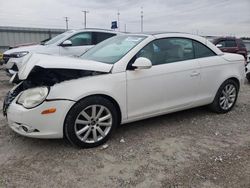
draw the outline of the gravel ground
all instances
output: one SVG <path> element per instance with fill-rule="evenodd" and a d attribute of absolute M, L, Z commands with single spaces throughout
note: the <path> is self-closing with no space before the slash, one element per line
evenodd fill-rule
<path fill-rule="evenodd" d="M 165 187 L 169 188 L 192 187 L 211 187 L 215 188 L 224 187 L 250 187 L 250 84 L 246 83 L 242 88 L 237 105 L 229 114 L 218 115 L 208 111 L 205 107 L 193 109 L 149 119 L 133 123 L 119 127 L 114 135 L 107 143 L 107 148 L 100 147 L 92 149 L 76 149 L 63 140 L 45 140 L 25 138 L 14 133 L 7 125 L 6 119 L 2 115 L 2 110 L 0 117 L 0 187 Z M 6 92 L 12 87 L 8 83 L 8 79 L 3 70 L 0 70 L 0 107 Z"/>

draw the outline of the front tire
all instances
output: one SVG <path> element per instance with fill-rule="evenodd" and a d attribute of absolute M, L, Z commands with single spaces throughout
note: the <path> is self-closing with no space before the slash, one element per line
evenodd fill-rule
<path fill-rule="evenodd" d="M 250 82 L 250 72 L 246 74 L 246 79 L 247 77 L 248 82 Z"/>
<path fill-rule="evenodd" d="M 95 96 L 91 97 L 88 97 L 80 101 L 72 107 L 66 117 L 64 125 L 64 132 L 65 136 L 69 141 L 71 143 L 81 148 L 90 148 L 98 146 L 106 142 L 118 124 L 118 116 L 117 111 L 113 103 L 107 99 L 100 96 Z"/>
<path fill-rule="evenodd" d="M 217 113 L 226 113 L 230 111 L 234 106 L 236 102 L 238 97 L 239 87 L 238 83 L 231 79 L 227 80 L 220 86 L 220 87 L 217 92 L 213 102 L 209 106 L 211 110 Z"/>

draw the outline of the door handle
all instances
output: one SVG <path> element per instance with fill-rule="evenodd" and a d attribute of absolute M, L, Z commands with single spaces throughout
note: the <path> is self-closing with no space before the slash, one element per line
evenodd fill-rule
<path fill-rule="evenodd" d="M 201 74 L 199 72 L 195 71 L 191 73 L 190 76 L 192 77 L 199 76 Z"/>

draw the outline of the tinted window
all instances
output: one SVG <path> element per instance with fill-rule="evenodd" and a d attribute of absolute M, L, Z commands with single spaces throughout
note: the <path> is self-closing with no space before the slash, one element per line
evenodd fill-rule
<path fill-rule="evenodd" d="M 93 35 L 93 40 L 94 44 L 97 44 L 111 37 L 115 36 L 115 34 L 111 33 L 105 33 L 99 32 L 95 32 Z"/>
<path fill-rule="evenodd" d="M 236 47 L 237 45 L 236 46 L 236 41 L 234 40 L 226 40 L 225 43 L 225 47 Z"/>
<path fill-rule="evenodd" d="M 168 38 L 164 39 L 159 39 L 152 42 L 147 45 L 141 50 L 139 52 L 137 55 L 137 59 L 139 57 L 145 57 L 151 60 L 152 64 L 156 65 L 181 61 L 192 59 L 194 59 L 194 52 L 192 42 L 191 40 L 182 38 Z"/>
<path fill-rule="evenodd" d="M 85 33 L 80 33 L 75 35 L 68 39 L 69 40 L 72 42 L 72 46 L 80 46 L 89 45 L 93 45 L 92 40 L 92 34 L 87 32 L 83 32 Z"/>
<path fill-rule="evenodd" d="M 55 43 L 62 39 L 68 35 L 72 33 L 72 31 L 68 31 L 66 32 L 61 34 L 54 37 L 48 41 L 43 44 L 47 45 L 50 45 Z"/>
<path fill-rule="evenodd" d="M 239 39 L 237 40 L 240 48 L 246 48 L 246 47 L 242 40 Z"/>
<path fill-rule="evenodd" d="M 210 49 L 206 46 L 196 41 L 193 41 L 193 43 L 195 54 L 195 58 L 200 58 L 204 57 L 215 56 L 216 54 Z"/>
<path fill-rule="evenodd" d="M 223 45 L 219 48 L 224 47 L 226 46 L 225 41 L 221 41 L 219 42 L 215 45 L 219 44 Z"/>

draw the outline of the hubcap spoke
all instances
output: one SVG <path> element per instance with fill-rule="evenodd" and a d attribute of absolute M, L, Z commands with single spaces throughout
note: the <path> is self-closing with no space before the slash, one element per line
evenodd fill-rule
<path fill-rule="evenodd" d="M 221 106 L 224 104 L 226 99 L 224 98 L 220 103 Z"/>
<path fill-rule="evenodd" d="M 81 113 L 81 115 L 89 121 L 91 120 L 91 117 L 83 110 Z"/>
<path fill-rule="evenodd" d="M 109 114 L 103 117 L 99 118 L 99 122 L 102 122 L 107 120 L 111 118 L 111 114 Z"/>
<path fill-rule="evenodd" d="M 87 132 L 86 132 L 84 136 L 81 140 L 83 141 L 87 141 L 86 140 L 90 134 L 91 130 L 90 126 Z"/>
<path fill-rule="evenodd" d="M 78 131 L 77 130 L 77 135 L 80 135 L 89 129 L 89 126 L 88 125 L 86 126 Z"/>
<path fill-rule="evenodd" d="M 95 128 L 93 129 L 92 130 L 93 138 L 96 143 L 97 141 L 97 133 Z"/>
<path fill-rule="evenodd" d="M 96 105 L 93 105 L 92 108 L 92 115 L 91 113 L 92 118 L 95 118 L 96 116 Z"/>
<path fill-rule="evenodd" d="M 229 94 L 231 95 L 232 94 L 235 92 L 235 88 L 233 86 L 228 93 Z"/>
<path fill-rule="evenodd" d="M 96 116 L 97 120 L 99 118 L 104 110 L 104 107 L 101 107 L 97 115 Z"/>
<path fill-rule="evenodd" d="M 110 122 L 106 123 L 102 122 L 99 122 L 98 125 L 101 126 L 107 126 L 107 127 L 112 125 L 112 123 Z"/>
<path fill-rule="evenodd" d="M 226 99 L 223 105 L 223 108 L 226 109 L 227 103 Z"/>
<path fill-rule="evenodd" d="M 105 134 L 100 127 L 97 127 L 96 130 L 100 133 L 102 137 L 105 137 Z"/>
<path fill-rule="evenodd" d="M 225 90 L 222 91 L 223 96 L 226 96 L 227 95 Z"/>
<path fill-rule="evenodd" d="M 87 125 L 85 124 L 90 124 L 90 121 L 88 121 L 77 119 L 76 122 L 78 124 L 82 124 Z"/>

